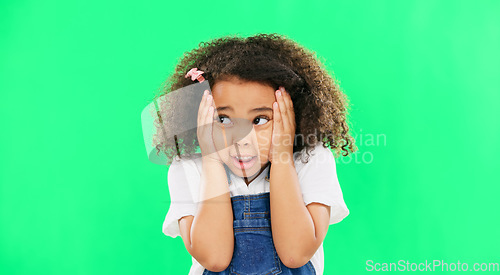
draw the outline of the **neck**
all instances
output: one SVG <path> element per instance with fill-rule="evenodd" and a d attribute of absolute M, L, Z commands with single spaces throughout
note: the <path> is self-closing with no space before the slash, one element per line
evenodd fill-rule
<path fill-rule="evenodd" d="M 269 161 L 267 164 L 262 167 L 259 171 L 253 178 L 249 180 L 249 178 L 247 177 L 243 177 L 244 180 L 247 185 L 248 185 L 263 172 L 266 168 L 267 167 L 271 164 L 270 163 Z"/>

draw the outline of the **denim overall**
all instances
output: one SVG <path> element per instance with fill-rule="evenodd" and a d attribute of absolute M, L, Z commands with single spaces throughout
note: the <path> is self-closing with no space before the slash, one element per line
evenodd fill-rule
<path fill-rule="evenodd" d="M 254 275 L 277 274 L 315 275 L 316 273 L 311 261 L 299 268 L 289 268 L 284 265 L 279 258 L 275 249 L 271 231 L 270 208 L 270 192 L 247 195 L 242 195 L 231 197 L 233 213 L 233 227 L 235 236 L 233 257 L 228 267 L 223 272 L 213 272 L 205 269 L 202 275 L 212 274 L 235 275 Z M 225 166 L 228 182 L 230 183 L 229 169 Z M 269 167 L 266 181 L 269 181 L 270 171 Z"/>

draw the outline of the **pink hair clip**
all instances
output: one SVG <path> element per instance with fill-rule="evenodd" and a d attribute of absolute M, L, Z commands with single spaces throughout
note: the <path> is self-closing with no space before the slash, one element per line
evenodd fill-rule
<path fill-rule="evenodd" d="M 202 82 L 205 80 L 203 76 L 201 74 L 205 73 L 202 71 L 200 71 L 196 68 L 192 68 L 185 76 L 185 78 L 191 77 L 192 81 L 197 80 L 201 83 Z"/>

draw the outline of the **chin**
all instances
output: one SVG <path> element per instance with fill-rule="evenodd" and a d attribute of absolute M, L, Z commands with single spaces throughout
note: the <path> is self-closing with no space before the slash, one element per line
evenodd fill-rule
<path fill-rule="evenodd" d="M 250 171 L 245 171 L 245 174 L 242 173 L 244 172 L 240 170 L 236 170 L 236 171 L 233 169 L 230 170 L 237 176 L 242 178 L 246 177 L 247 178 L 252 178 L 255 174 L 256 176 L 256 172 Z"/>

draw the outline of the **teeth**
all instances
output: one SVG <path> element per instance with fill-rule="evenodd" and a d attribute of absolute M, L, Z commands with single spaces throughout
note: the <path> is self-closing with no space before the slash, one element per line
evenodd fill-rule
<path fill-rule="evenodd" d="M 243 161 L 247 161 L 252 159 L 254 157 L 240 157 L 236 156 L 236 159 Z"/>

